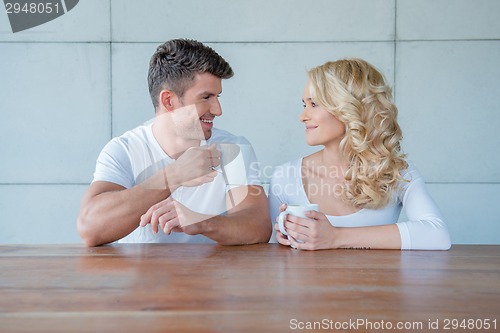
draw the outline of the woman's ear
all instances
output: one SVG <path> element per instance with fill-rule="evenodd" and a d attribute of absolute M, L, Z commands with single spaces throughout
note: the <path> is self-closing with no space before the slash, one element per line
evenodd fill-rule
<path fill-rule="evenodd" d="M 164 109 L 169 112 L 173 111 L 175 108 L 173 104 L 173 100 L 176 98 L 176 94 L 172 91 L 168 90 L 162 90 L 159 95 L 159 97 L 160 107 Z"/>

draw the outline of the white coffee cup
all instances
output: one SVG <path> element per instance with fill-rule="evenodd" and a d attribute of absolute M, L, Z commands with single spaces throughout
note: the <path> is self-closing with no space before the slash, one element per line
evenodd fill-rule
<path fill-rule="evenodd" d="M 287 236 L 288 234 L 286 231 L 284 226 L 285 216 L 289 214 L 297 217 L 306 218 L 305 213 L 307 211 L 318 211 L 319 208 L 317 204 L 309 204 L 307 205 L 288 205 L 285 211 L 281 212 L 278 217 L 278 223 L 280 231 L 282 234 Z"/>

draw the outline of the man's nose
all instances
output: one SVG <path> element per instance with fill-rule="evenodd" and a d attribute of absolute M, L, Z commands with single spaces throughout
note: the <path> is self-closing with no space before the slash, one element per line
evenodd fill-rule
<path fill-rule="evenodd" d="M 210 109 L 210 113 L 216 116 L 221 116 L 222 114 L 222 110 L 219 99 L 217 98 L 216 97 L 214 101 L 212 104 Z"/>

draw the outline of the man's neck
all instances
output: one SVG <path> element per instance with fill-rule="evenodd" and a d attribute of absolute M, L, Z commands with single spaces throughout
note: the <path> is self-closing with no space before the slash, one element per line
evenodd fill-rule
<path fill-rule="evenodd" d="M 160 117 L 157 117 L 153 123 L 152 128 L 153 135 L 156 140 L 164 152 L 171 158 L 176 159 L 181 155 L 188 149 L 192 147 L 199 147 L 201 140 L 190 139 L 186 139 L 179 137 L 176 133 L 175 129 L 168 125 L 169 123 L 163 119 L 159 122 Z"/>

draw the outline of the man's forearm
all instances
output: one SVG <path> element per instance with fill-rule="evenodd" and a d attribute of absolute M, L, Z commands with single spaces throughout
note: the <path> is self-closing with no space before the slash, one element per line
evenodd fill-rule
<path fill-rule="evenodd" d="M 230 208 L 227 214 L 213 217 L 201 223 L 200 229 L 202 234 L 223 245 L 230 245 L 251 244 L 268 242 L 272 233 L 272 225 L 270 219 L 268 202 L 262 186 L 243 186 L 232 189 L 228 194 L 227 204 Z M 237 202 L 236 206 L 233 202 Z"/>
<path fill-rule="evenodd" d="M 100 193 L 86 200 L 84 199 L 78 219 L 78 229 L 83 240 L 89 246 L 96 246 L 112 242 L 124 237 L 133 231 L 139 224 L 140 217 L 148 210 L 150 206 L 164 199 L 170 195 L 170 191 L 157 189 L 149 189 L 139 186 L 129 189 L 125 189 Z"/>
<path fill-rule="evenodd" d="M 267 209 L 257 209 L 253 207 L 231 213 L 226 216 L 222 215 L 213 217 L 201 223 L 202 234 L 223 245 L 232 245 L 251 244 L 268 242 L 271 236 L 272 230 L 272 226 Z"/>
<path fill-rule="evenodd" d="M 169 197 L 179 185 L 175 182 L 176 178 L 173 176 L 166 177 L 168 173 L 173 172 L 173 166 L 169 165 L 152 176 L 142 183 L 131 188 L 127 189 L 117 184 L 106 182 L 97 182 L 92 184 L 83 198 L 77 223 L 79 233 L 84 241 L 89 246 L 96 246 L 112 242 L 122 238 L 129 234 L 139 226 L 140 217 L 153 205 Z"/>

